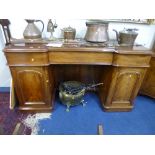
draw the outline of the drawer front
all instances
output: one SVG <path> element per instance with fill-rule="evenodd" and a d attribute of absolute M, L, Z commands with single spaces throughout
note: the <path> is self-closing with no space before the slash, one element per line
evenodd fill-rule
<path fill-rule="evenodd" d="M 118 54 L 114 54 L 113 61 L 113 66 L 117 66 L 128 67 L 147 67 L 151 66 L 149 64 L 151 57 L 152 56 L 142 55 L 129 55 L 125 54 L 127 55 Z"/>
<path fill-rule="evenodd" d="M 34 52 L 30 53 L 13 53 L 9 52 L 11 53 L 5 53 L 7 60 L 9 66 L 26 66 L 24 65 L 29 66 L 43 66 L 48 65 L 48 53 L 36 53 L 38 52 L 32 53 Z"/>
<path fill-rule="evenodd" d="M 88 64 L 105 65 L 111 65 L 112 63 L 113 55 L 112 53 L 96 52 L 77 52 L 73 51 L 75 52 L 69 51 L 70 52 L 65 51 L 65 52 L 58 51 L 56 52 L 49 52 L 49 60 L 51 64 Z"/>

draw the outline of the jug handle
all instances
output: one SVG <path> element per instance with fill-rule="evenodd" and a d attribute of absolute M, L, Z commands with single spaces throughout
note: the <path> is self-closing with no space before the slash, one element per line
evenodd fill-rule
<path fill-rule="evenodd" d="M 120 41 L 119 36 L 119 35 L 117 31 L 118 30 L 113 29 L 114 32 L 116 32 L 116 38 L 119 44 Z"/>
<path fill-rule="evenodd" d="M 42 29 L 42 33 L 44 29 L 44 24 L 42 20 L 35 20 L 35 22 L 41 22 L 43 26 Z"/>

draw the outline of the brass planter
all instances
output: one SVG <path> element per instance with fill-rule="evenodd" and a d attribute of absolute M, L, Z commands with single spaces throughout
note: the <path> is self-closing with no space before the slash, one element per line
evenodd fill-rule
<path fill-rule="evenodd" d="M 85 88 L 82 87 L 83 84 L 79 82 L 75 81 L 68 81 L 66 82 L 65 82 L 61 84 L 60 83 L 59 90 L 59 96 L 60 100 L 63 104 L 67 106 L 66 112 L 67 111 L 69 111 L 70 106 L 74 106 L 79 104 L 83 104 L 84 106 L 83 99 L 86 89 L 85 91 Z M 69 92 L 66 88 L 68 88 L 75 89 L 80 88 L 79 90 L 73 93 Z"/>

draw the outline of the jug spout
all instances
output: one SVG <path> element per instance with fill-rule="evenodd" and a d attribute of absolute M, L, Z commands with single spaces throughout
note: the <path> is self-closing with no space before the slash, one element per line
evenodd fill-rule
<path fill-rule="evenodd" d="M 116 38 L 119 44 L 120 41 L 119 36 L 119 35 L 118 31 L 114 29 L 113 30 L 116 34 Z"/>

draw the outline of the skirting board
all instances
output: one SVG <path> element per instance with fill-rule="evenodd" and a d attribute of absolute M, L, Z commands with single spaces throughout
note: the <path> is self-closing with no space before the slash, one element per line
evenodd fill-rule
<path fill-rule="evenodd" d="M 0 93 L 6 92 L 10 92 L 10 87 L 0 87 Z"/>

